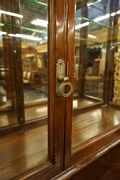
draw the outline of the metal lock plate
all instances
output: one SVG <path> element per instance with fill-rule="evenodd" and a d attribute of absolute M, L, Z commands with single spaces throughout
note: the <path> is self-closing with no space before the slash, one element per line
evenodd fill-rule
<path fill-rule="evenodd" d="M 56 63 L 56 94 L 59 96 L 61 96 L 60 89 L 61 84 L 63 83 L 63 79 L 65 76 L 65 64 L 63 60 L 61 59 L 59 59 Z"/>

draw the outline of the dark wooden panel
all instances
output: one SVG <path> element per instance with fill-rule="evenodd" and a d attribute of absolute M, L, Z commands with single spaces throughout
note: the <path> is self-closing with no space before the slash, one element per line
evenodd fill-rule
<path fill-rule="evenodd" d="M 112 149 L 101 157 L 97 159 L 97 160 L 90 164 L 85 168 L 75 175 L 72 177 L 68 179 L 71 180 L 116 180 L 120 179 L 120 143 Z"/>
<path fill-rule="evenodd" d="M 116 180 L 120 179 L 120 170 L 119 172 L 120 166 L 120 155 L 119 157 L 120 151 L 120 141 L 118 138 L 117 140 L 110 143 L 89 156 L 90 157 L 86 158 L 68 169 L 64 171 L 60 174 L 53 178 L 52 180 L 92 180 Z"/>

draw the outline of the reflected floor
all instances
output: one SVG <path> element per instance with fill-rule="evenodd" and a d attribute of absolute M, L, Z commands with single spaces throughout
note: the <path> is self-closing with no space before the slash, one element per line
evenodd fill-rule
<path fill-rule="evenodd" d="M 41 120 L 39 119 L 43 120 L 44 117 L 47 117 L 47 107 L 45 104 L 44 106 L 34 107 L 25 109 L 25 120 L 28 121 L 33 120 L 31 119 L 35 120 L 37 119 Z M 12 125 L 17 124 L 17 117 L 16 112 L 10 112 L 6 113 L 0 114 L 0 127 L 3 127 Z"/>
<path fill-rule="evenodd" d="M 39 91 L 36 89 L 25 88 L 24 91 L 24 102 L 26 103 L 31 102 L 35 102 L 43 99 L 47 99 L 47 94 L 44 87 L 42 87 L 42 89 L 41 87 Z"/>
<path fill-rule="evenodd" d="M 46 105 L 44 106 L 34 107 L 25 109 L 25 120 L 27 121 L 31 120 L 38 119 L 42 118 L 47 117 L 47 113 L 48 109 Z"/>
<path fill-rule="evenodd" d="M 40 106 L 33 107 L 27 108 L 25 110 L 25 120 L 28 121 L 32 120 L 39 119 L 39 120 L 44 118 L 47 117 L 48 109 L 46 105 L 42 105 Z M 3 127 L 15 124 L 17 124 L 17 116 L 15 111 L 11 112 L 5 113 L 0 114 L 0 127 Z M 75 99 L 73 102 L 73 106 L 74 108 L 78 108 L 90 105 L 95 104 L 95 101 L 93 100 L 82 98 L 84 99 Z"/>
<path fill-rule="evenodd" d="M 0 114 L 0 127 L 3 127 L 12 125 L 17 124 L 17 119 L 16 112 L 10 112 L 6 113 Z"/>
<path fill-rule="evenodd" d="M 26 88 L 24 91 L 24 97 L 25 103 L 35 102 L 45 100 L 47 100 L 47 95 L 44 91 L 44 87 L 43 89 L 42 87 L 40 91 L 38 91 L 35 89 Z M 40 106 L 39 106 L 25 109 L 25 120 L 28 121 L 34 119 L 38 119 L 43 118 L 47 116 L 47 107 L 46 105 L 42 106 L 44 105 Z M 17 124 L 17 118 L 16 111 L 14 111 L 6 113 L 2 113 L 2 111 L 1 111 L 0 118 L 0 127 L 3 127 L 11 125 Z M 7 108 L 11 106 L 11 102 L 9 101 L 4 102 L 1 106 L 0 104 L 0 108 L 1 110 L 6 108 Z"/>
<path fill-rule="evenodd" d="M 95 104 L 96 102 L 94 99 L 82 98 L 78 99 L 74 99 L 73 102 L 73 107 L 74 109 L 77 108 L 85 107 L 91 105 Z"/>
<path fill-rule="evenodd" d="M 99 82 L 99 84 L 98 82 L 96 86 L 94 85 L 89 86 L 89 87 L 88 89 L 86 85 L 85 94 L 86 95 L 87 95 L 102 99 L 103 97 L 103 84 L 104 86 L 103 82 Z"/>

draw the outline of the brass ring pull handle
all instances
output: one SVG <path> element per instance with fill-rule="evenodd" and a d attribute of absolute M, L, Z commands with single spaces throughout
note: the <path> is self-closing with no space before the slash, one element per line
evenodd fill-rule
<path fill-rule="evenodd" d="M 64 61 L 62 59 L 58 59 L 56 62 L 56 93 L 58 97 L 62 97 L 61 96 L 65 97 L 69 97 L 73 92 L 73 85 L 69 82 L 68 71 L 68 61 L 67 64 L 67 68 L 65 68 L 65 65 Z M 66 86 L 70 87 L 69 88 L 69 92 L 65 93 Z M 65 73 L 65 69 L 67 70 L 66 76 Z"/>
<path fill-rule="evenodd" d="M 66 82 L 61 84 L 59 89 L 60 93 L 63 97 L 69 97 L 73 92 L 73 86 L 70 82 Z M 67 93 L 65 93 L 65 86 L 70 86 L 70 91 Z"/>

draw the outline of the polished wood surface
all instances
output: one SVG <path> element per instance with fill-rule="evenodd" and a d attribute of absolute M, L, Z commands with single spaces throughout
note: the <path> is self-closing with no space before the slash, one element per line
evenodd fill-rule
<path fill-rule="evenodd" d="M 16 176 L 26 171 L 31 169 L 32 167 L 37 166 L 41 164 L 46 161 L 47 161 L 48 153 L 47 155 L 48 149 L 48 145 L 47 136 L 48 134 L 47 125 L 42 125 L 44 126 L 37 127 L 30 130 L 25 130 L 25 129 L 12 133 L 8 135 L 1 136 L 0 141 L 0 155 L 1 153 L 0 160 L 1 164 L 0 169 L 0 179 L 5 180 L 14 176 Z M 72 150 L 74 154 L 77 145 L 82 144 L 82 148 L 84 148 L 84 152 L 86 153 L 85 147 L 90 145 L 90 141 L 91 141 L 93 137 L 98 136 L 99 140 L 102 133 L 103 134 L 104 134 L 109 131 L 110 132 L 115 128 L 119 126 L 120 122 L 119 118 L 120 116 L 120 112 L 110 107 L 103 107 L 97 109 L 78 116 L 74 116 L 73 121 L 72 145 L 73 149 Z M 100 140 L 99 143 L 95 145 L 96 147 L 99 146 Z M 86 156 L 90 155 L 88 150 Z M 105 143 L 106 142 L 108 141 L 104 139 Z M 84 145 L 85 141 L 87 143 Z M 92 149 L 94 149 L 93 145 Z M 81 157 L 83 156 L 81 153 Z M 10 164 L 10 166 L 7 165 Z"/>
<path fill-rule="evenodd" d="M 119 157 L 120 149 L 120 140 L 118 139 L 115 141 L 114 141 L 106 146 L 97 151 L 93 154 L 76 164 L 72 166 L 68 169 L 64 171 L 58 175 L 51 179 L 54 180 L 94 180 L 107 180 L 107 179 L 111 180 L 115 180 L 120 179 L 120 171 L 119 173 L 120 165 L 120 155 Z"/>
<path fill-rule="evenodd" d="M 108 131 L 114 127 L 120 124 L 120 112 L 119 110 L 115 110 L 110 107 L 105 106 L 104 108 L 104 106 L 100 108 L 92 111 L 87 112 L 84 114 L 78 115 L 73 117 L 72 130 L 72 148 L 74 148 L 87 141 L 95 137 L 99 134 L 104 133 L 107 131 Z"/>
<path fill-rule="evenodd" d="M 118 138 L 119 138 L 120 134 L 119 117 L 120 115 L 119 110 L 115 110 L 115 108 L 112 109 L 112 108 L 108 106 L 104 106 L 100 108 L 97 108 L 93 113 L 93 110 L 90 116 L 89 112 L 86 113 L 86 117 L 82 118 L 84 116 L 80 115 L 82 120 L 82 124 L 81 125 L 78 123 L 77 125 L 77 120 L 75 124 L 74 125 L 74 117 L 73 120 L 73 126 L 75 125 L 75 127 L 79 130 L 77 131 L 76 132 L 74 127 L 73 129 L 73 133 L 74 133 L 72 145 L 70 146 L 74 147 L 72 150 L 72 158 L 71 165 L 75 164 L 76 163 L 85 158 L 91 154 L 95 153 L 97 150 L 103 147 L 108 143 Z M 83 136 L 79 135 L 79 131 L 83 132 Z M 84 139 L 83 142 L 82 144 L 82 140 L 80 140 L 81 136 Z M 76 116 L 76 121 L 79 117 L 80 116 Z M 82 130 L 80 126 L 81 126 L 82 126 L 84 130 Z M 88 121 L 85 121 L 85 120 L 87 117 Z M 75 139 L 75 134 L 77 139 L 76 141 Z M 78 146 L 78 144 L 80 144 L 82 145 Z M 98 133 L 97 137 L 96 134 L 96 133 Z M 91 122 L 91 123 L 88 122 L 92 121 Z M 93 139 L 92 137 L 93 134 Z M 85 140 L 86 138 L 86 141 L 84 141 Z"/>
<path fill-rule="evenodd" d="M 48 132 L 47 130 L 47 126 L 41 126 L 41 127 L 30 130 L 24 131 L 19 131 L 0 138 L 0 179 L 3 180 L 14 179 L 12 178 L 26 171 L 47 161 L 48 157 L 48 143 L 47 136 Z"/>
<path fill-rule="evenodd" d="M 106 151 L 106 153 L 102 156 L 98 158 L 84 168 L 79 171 L 76 174 L 69 178 L 65 178 L 71 180 L 116 180 L 120 179 L 120 141 L 117 146 L 113 146 L 111 150 L 110 151 Z"/>

